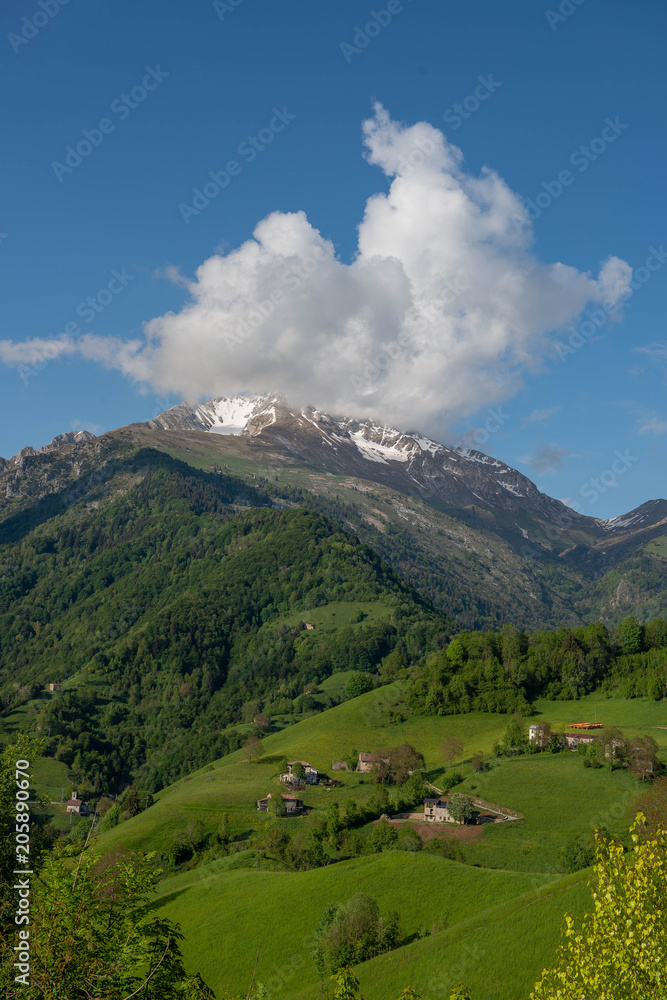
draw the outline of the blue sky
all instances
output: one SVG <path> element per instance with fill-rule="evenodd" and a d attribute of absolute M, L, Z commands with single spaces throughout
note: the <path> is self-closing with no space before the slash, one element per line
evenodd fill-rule
<path fill-rule="evenodd" d="M 667 11 L 659 0 L 568 0 L 550 5 L 528 0 L 501 5 L 493 0 L 310 3 L 243 0 L 227 3 L 129 2 L 6 0 L 1 15 L 3 110 L 0 354 L 0 454 L 7 457 L 26 444 L 41 445 L 65 429 L 87 427 L 97 433 L 151 416 L 211 383 L 221 391 L 290 387 L 287 371 L 298 361 L 300 384 L 316 406 L 347 398 L 321 382 L 329 353 L 339 352 L 331 372 L 348 383 L 345 338 L 328 312 L 339 294 L 355 299 L 392 329 L 395 287 L 403 286 L 372 260 L 403 237 L 415 262 L 415 231 L 395 230 L 435 196 L 420 166 L 392 187 L 398 146 L 441 129 L 445 150 L 458 145 L 464 157 L 462 188 L 470 193 L 485 165 L 529 208 L 533 255 L 552 284 L 558 261 L 597 282 L 602 262 L 615 257 L 635 268 L 634 283 L 594 332 L 585 311 L 550 332 L 545 327 L 563 308 L 546 309 L 512 341 L 513 318 L 479 369 L 476 341 L 493 322 L 471 293 L 459 300 L 471 333 L 451 332 L 458 354 L 451 368 L 433 327 L 434 384 L 429 384 L 427 409 L 414 409 L 419 430 L 448 425 L 449 439 L 474 443 L 526 473 L 545 491 L 596 517 L 610 517 L 665 494 L 667 336 L 664 321 L 667 280 L 665 197 L 664 46 Z M 310 240 L 304 224 L 285 234 L 298 211 L 334 250 L 338 265 L 322 267 L 307 306 L 321 330 L 309 347 L 295 337 L 292 355 L 260 340 L 209 358 L 186 324 L 212 324 L 207 336 L 220 338 L 220 314 L 209 311 L 224 282 L 228 298 L 256 279 L 247 245 L 258 223 L 274 212 L 283 213 L 265 242 Z M 420 369 L 404 356 L 395 361 L 394 382 L 371 384 L 372 413 L 396 421 L 420 395 Z M 404 128 L 386 157 L 380 146 L 392 126 L 376 127 L 376 146 L 362 144 L 362 122 L 372 117 L 376 101 Z M 154 337 L 170 336 L 168 350 L 123 354 L 122 341 L 144 342 L 144 325 L 172 312 L 176 317 L 153 325 Z M 194 214 L 188 208 L 213 172 L 225 186 Z M 524 253 L 494 234 L 497 267 Z M 488 238 L 466 234 L 465 260 L 482 259 Z M 380 194 L 379 217 L 361 229 L 365 250 L 356 243 L 368 200 Z M 230 257 L 192 285 L 196 269 L 215 253 Z M 447 225 L 442 250 L 450 263 L 457 256 L 456 227 Z M 539 312 L 532 298 L 522 304 L 519 327 Z M 92 334 L 90 351 L 62 348 Z M 572 316 L 579 300 L 573 289 L 563 292 Z M 190 362 L 197 351 L 215 381 Z M 350 265 L 361 253 L 362 279 Z M 361 371 L 350 353 L 349 372 Z M 421 121 L 433 129 L 409 131 Z"/>

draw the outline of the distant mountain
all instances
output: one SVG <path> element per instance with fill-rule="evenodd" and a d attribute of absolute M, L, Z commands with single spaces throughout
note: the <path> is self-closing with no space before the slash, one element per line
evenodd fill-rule
<path fill-rule="evenodd" d="M 667 500 L 652 500 L 627 514 L 608 519 L 598 519 L 579 514 L 561 502 L 541 492 L 530 479 L 497 459 L 472 449 L 446 446 L 415 432 L 408 433 L 373 422 L 333 416 L 313 408 L 292 409 L 280 395 L 268 394 L 260 396 L 219 397 L 193 407 L 184 402 L 148 422 L 147 427 L 169 430 L 199 430 L 215 433 L 259 437 L 287 451 L 297 459 L 342 475 L 359 476 L 433 503 L 439 502 L 454 507 L 477 507 L 488 510 L 521 511 L 548 520 L 560 528 L 581 529 L 600 538 L 617 538 L 667 522 Z"/>
<path fill-rule="evenodd" d="M 456 616 L 467 627 L 497 627 L 508 621 L 527 628 L 570 626 L 598 618 L 613 624 L 630 612 L 646 619 L 667 612 L 667 501 L 656 498 L 621 516 L 601 520 L 583 515 L 541 492 L 527 477 L 495 458 L 474 450 L 446 446 L 417 433 L 408 433 L 370 421 L 333 416 L 311 407 L 296 409 L 276 395 L 220 397 L 193 407 L 183 402 L 145 424 L 134 424 L 95 438 L 86 432 L 63 435 L 38 452 L 26 448 L 0 471 L 0 544 L 77 503 L 99 503 L 104 492 L 116 490 L 118 462 L 144 446 L 160 450 L 194 466 L 245 478 L 269 491 L 277 505 L 315 507 L 371 546 L 436 606 Z M 125 463 L 123 475 L 127 488 L 134 482 Z"/>
<path fill-rule="evenodd" d="M 39 448 L 35 449 L 30 446 L 25 446 L 15 455 L 8 460 L 0 457 L 0 473 L 21 466 L 26 458 L 32 456 L 39 454 L 43 454 L 57 450 L 67 444 L 80 443 L 86 441 L 94 440 L 95 435 L 85 429 L 80 431 L 71 431 L 63 433 L 54 437 L 50 443 Z"/>

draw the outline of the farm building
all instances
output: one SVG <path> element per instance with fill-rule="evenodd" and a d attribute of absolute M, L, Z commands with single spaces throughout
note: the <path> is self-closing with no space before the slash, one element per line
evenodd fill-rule
<path fill-rule="evenodd" d="M 375 755 L 373 754 L 360 752 L 359 754 L 357 766 L 356 770 L 359 772 L 367 773 L 371 771 L 375 763 Z"/>
<path fill-rule="evenodd" d="M 562 735 L 567 742 L 568 746 L 571 750 L 576 750 L 581 743 L 589 744 L 597 739 L 597 737 L 586 733 L 576 732 L 574 733 L 566 733 Z"/>
<path fill-rule="evenodd" d="M 59 691 L 63 688 L 61 683 L 53 682 L 55 683 L 49 683 L 47 686 L 48 690 L 53 692 L 54 691 Z"/>
<path fill-rule="evenodd" d="M 288 773 L 287 771 L 287 778 L 292 776 L 295 765 L 299 764 L 304 768 L 305 776 L 303 779 L 307 784 L 317 784 L 318 778 L 318 771 L 305 761 L 295 761 L 287 762 Z"/>
<path fill-rule="evenodd" d="M 85 816 L 89 814 L 89 810 L 88 803 L 79 799 L 78 795 L 76 791 L 72 791 L 72 797 L 68 800 L 66 809 L 67 813 L 73 813 L 78 815 Z"/>
<path fill-rule="evenodd" d="M 295 796 L 290 794 L 282 794 L 281 797 L 285 807 L 286 814 L 294 814 L 303 811 L 304 806 L 302 800 Z M 268 810 L 269 800 L 273 797 L 270 793 L 262 799 L 257 800 L 257 810 L 267 812 Z"/>
<path fill-rule="evenodd" d="M 447 801 L 443 799 L 429 798 L 424 801 L 424 820 L 431 822 L 456 822 L 451 815 L 448 809 Z"/>
<path fill-rule="evenodd" d="M 289 814 L 297 813 L 303 811 L 304 806 L 303 801 L 294 795 L 284 794 L 282 797 L 286 811 Z"/>

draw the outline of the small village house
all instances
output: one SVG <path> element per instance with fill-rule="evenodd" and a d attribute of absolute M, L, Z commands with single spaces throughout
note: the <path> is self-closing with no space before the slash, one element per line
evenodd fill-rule
<path fill-rule="evenodd" d="M 304 807 L 303 801 L 296 796 L 291 794 L 282 794 L 281 796 L 285 808 L 286 814 L 295 814 L 303 811 Z M 262 799 L 257 800 L 257 809 L 264 812 L 268 811 L 269 802 L 272 798 L 272 794 L 270 793 Z"/>
<path fill-rule="evenodd" d="M 583 743 L 588 745 L 597 739 L 597 737 L 586 733 L 580 732 L 570 733 L 563 734 L 563 737 L 571 750 L 575 750 Z"/>
<path fill-rule="evenodd" d="M 364 773 L 368 773 L 372 770 L 375 763 L 375 755 L 373 754 L 360 752 L 359 755 L 356 771 Z"/>
<path fill-rule="evenodd" d="M 304 807 L 303 801 L 294 795 L 288 794 L 283 794 L 282 797 L 287 814 L 294 814 L 303 811 Z"/>
<path fill-rule="evenodd" d="M 57 682 L 52 682 L 47 685 L 48 690 L 53 692 L 54 691 L 60 691 L 62 688 L 62 684 Z"/>
<path fill-rule="evenodd" d="M 429 798 L 424 801 L 424 820 L 431 822 L 456 822 L 451 815 L 448 808 L 447 800 L 439 798 Z"/>
<path fill-rule="evenodd" d="M 66 810 L 68 814 L 75 814 L 83 816 L 87 816 L 89 813 L 88 803 L 79 799 L 77 792 L 73 790 L 71 798 L 68 800 Z"/>
<path fill-rule="evenodd" d="M 303 779 L 307 784 L 317 784 L 318 778 L 318 771 L 307 762 L 305 761 L 295 761 L 287 762 L 288 773 L 287 771 L 287 777 L 291 777 L 293 774 L 293 770 L 296 765 L 299 764 L 304 768 L 305 776 Z"/>

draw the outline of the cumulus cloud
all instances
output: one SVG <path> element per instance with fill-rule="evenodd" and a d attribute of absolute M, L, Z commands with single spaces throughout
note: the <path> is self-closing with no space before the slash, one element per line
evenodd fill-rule
<path fill-rule="evenodd" d="M 163 394 L 178 393 L 190 401 L 243 390 L 283 392 L 294 404 L 311 403 L 335 413 L 379 418 L 404 428 L 443 433 L 450 422 L 510 397 L 520 386 L 523 372 L 537 369 L 546 355 L 550 334 L 575 320 L 589 303 L 618 307 L 630 291 L 631 267 L 614 256 L 602 263 L 597 278 L 560 262 L 543 265 L 531 251 L 532 229 L 521 200 L 490 167 L 477 176 L 466 170 L 462 152 L 429 123 L 398 124 L 379 103 L 362 128 L 367 162 L 382 169 L 391 182 L 388 191 L 369 198 L 358 231 L 358 249 L 351 262 L 343 262 L 303 212 L 270 214 L 257 225 L 251 238 L 236 249 L 209 257 L 191 281 L 170 275 L 186 286 L 190 298 L 180 311 L 158 316 L 145 324 L 143 342 L 87 336 L 77 343 L 81 356 L 113 368 Z"/>
<path fill-rule="evenodd" d="M 564 458 L 570 454 L 569 449 L 563 448 L 555 443 L 543 443 L 538 446 L 533 454 L 525 456 L 520 461 L 530 466 L 534 473 L 539 474 L 553 474 L 559 471 L 562 466 Z"/>

